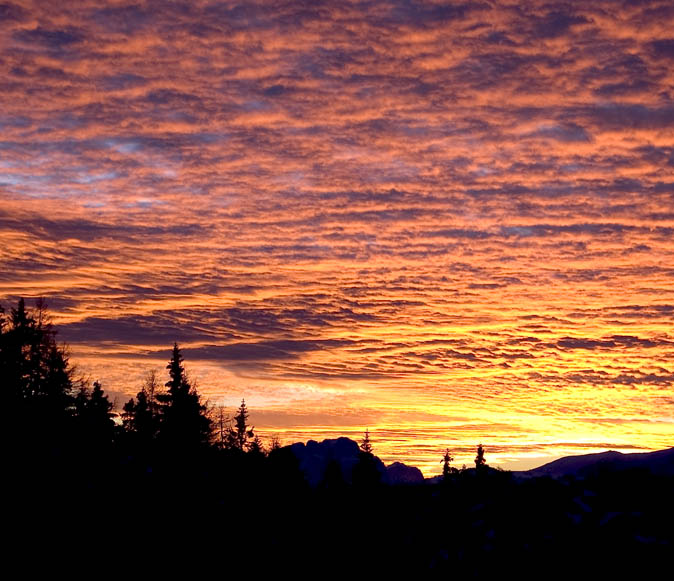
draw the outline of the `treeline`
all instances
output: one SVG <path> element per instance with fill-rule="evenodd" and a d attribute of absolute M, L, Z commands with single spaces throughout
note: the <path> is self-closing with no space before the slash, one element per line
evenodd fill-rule
<path fill-rule="evenodd" d="M 113 405 L 101 384 L 76 377 L 76 369 L 70 364 L 67 346 L 59 344 L 43 302 L 39 300 L 35 309 L 28 309 L 21 298 L 16 306 L 7 312 L 0 306 L 0 367 L 2 382 L 3 427 L 7 433 L 8 463 L 15 474 L 28 475 L 25 485 L 30 487 L 35 472 L 72 480 L 73 474 L 85 481 L 114 477 L 134 478 L 160 475 L 172 481 L 192 479 L 199 474 L 228 470 L 231 474 L 222 482 L 229 487 L 238 480 L 250 486 L 253 479 L 269 479 L 268 468 L 272 465 L 277 479 L 291 472 L 293 487 L 302 481 L 299 467 L 287 450 L 282 450 L 277 439 L 271 441 L 268 451 L 249 423 L 249 413 L 244 400 L 233 417 L 229 418 L 222 408 L 209 408 L 187 378 L 180 348 L 175 343 L 167 369 L 167 380 L 163 385 L 155 372 L 150 372 L 137 395 L 125 403 L 120 414 L 113 412 Z"/>
<path fill-rule="evenodd" d="M 520 578 L 567 575 L 576 578 L 639 575 L 671 563 L 674 513 L 673 480 L 644 473 L 598 474 L 582 481 L 542 479 L 521 482 L 487 467 L 482 446 L 478 446 L 474 470 L 455 470 L 449 449 L 443 456 L 443 477 L 438 485 L 382 486 L 367 432 L 349 485 L 334 462 L 328 465 L 319 487 L 309 487 L 292 449 L 275 444 L 266 448 L 249 423 L 245 401 L 230 420 L 222 409 L 209 410 L 187 377 L 179 347 L 174 345 L 164 381 L 150 373 L 137 395 L 125 403 L 118 418 L 102 386 L 76 378 L 66 347 L 59 344 L 43 303 L 29 310 L 21 299 L 10 311 L 0 310 L 0 366 L 5 494 L 3 512 L 10 552 L 20 557 L 24 568 L 38 562 L 67 565 L 69 569 L 86 562 L 89 575 L 97 575 L 114 559 L 134 573 L 175 573 L 228 575 L 241 568 L 250 575 L 286 572 L 317 575 L 414 575 L 490 579 L 514 570 Z"/>
<path fill-rule="evenodd" d="M 244 400 L 233 418 L 226 417 L 222 408 L 208 408 L 186 374 L 180 349 L 175 343 L 167 369 L 168 381 L 163 385 L 155 372 L 150 372 L 137 395 L 125 403 L 120 414 L 114 412 L 112 403 L 98 380 L 90 384 L 85 379 L 76 377 L 75 368 L 70 364 L 67 346 L 57 343 L 55 330 L 50 322 L 43 302 L 39 300 L 35 309 L 28 309 L 21 298 L 16 306 L 7 312 L 0 306 L 0 362 L 2 374 L 2 402 L 18 447 L 53 458 L 65 453 L 67 448 L 86 446 L 89 452 L 109 453 L 116 446 L 128 454 L 147 458 L 170 455 L 176 459 L 198 456 L 209 450 L 232 451 L 265 456 L 266 451 L 261 439 L 248 423 L 248 410 Z M 279 440 L 271 440 L 270 450 L 280 448 Z"/>

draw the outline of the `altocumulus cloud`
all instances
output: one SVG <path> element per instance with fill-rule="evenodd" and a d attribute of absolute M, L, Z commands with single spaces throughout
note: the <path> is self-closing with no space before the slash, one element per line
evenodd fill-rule
<path fill-rule="evenodd" d="M 490 420 L 469 437 L 489 432 L 515 451 L 526 421 L 507 426 L 502 414 L 529 417 L 529 429 L 547 441 L 575 430 L 590 441 L 611 443 L 620 433 L 607 426 L 630 425 L 645 447 L 663 443 L 662 432 L 639 420 L 672 417 L 672 401 L 662 401 L 661 387 L 671 385 L 674 201 L 671 2 L 513 3 L 360 2 L 332 3 L 189 1 L 120 4 L 85 0 L 73 6 L 7 2 L 0 4 L 0 293 L 5 301 L 45 295 L 80 364 L 121 391 L 135 393 L 145 364 L 160 361 L 172 340 L 181 340 L 206 392 L 218 397 L 246 388 L 271 406 L 270 384 L 304 394 L 317 419 L 337 415 L 336 393 L 347 394 L 353 409 L 404 408 L 449 417 L 451 407 L 463 418 L 479 413 Z M 461 434 L 446 427 L 422 428 L 409 418 L 408 434 Z M 542 413 L 556 417 L 554 427 L 538 422 Z M 598 422 L 572 423 L 585 412 Z"/>

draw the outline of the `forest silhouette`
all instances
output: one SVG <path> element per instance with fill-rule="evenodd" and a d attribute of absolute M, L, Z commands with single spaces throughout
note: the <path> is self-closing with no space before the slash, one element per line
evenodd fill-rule
<path fill-rule="evenodd" d="M 391 483 L 378 458 L 368 429 L 353 455 L 348 474 L 337 458 L 327 458 L 316 480 L 312 482 L 295 446 L 281 446 L 277 439 L 266 447 L 250 423 L 245 400 L 230 418 L 223 408 L 209 408 L 187 377 L 180 347 L 175 343 L 163 379 L 151 371 L 135 397 L 126 402 L 118 416 L 101 383 L 77 378 L 66 347 L 59 344 L 43 300 L 30 310 L 22 298 L 10 311 L 0 310 L 0 359 L 5 461 L 7 527 L 21 552 L 73 555 L 100 568 L 114 550 L 122 560 L 142 561 L 155 570 L 185 561 L 195 575 L 206 553 L 232 571 L 231 559 L 252 574 L 269 570 L 337 574 L 415 574 L 491 579 L 513 569 L 521 578 L 568 574 L 579 577 L 634 574 L 671 566 L 674 478 L 642 469 L 622 471 L 599 470 L 582 478 L 535 478 L 524 480 L 487 465 L 482 444 L 477 447 L 475 468 L 457 470 L 449 449 L 437 456 L 443 465 L 441 478 L 415 484 Z"/>

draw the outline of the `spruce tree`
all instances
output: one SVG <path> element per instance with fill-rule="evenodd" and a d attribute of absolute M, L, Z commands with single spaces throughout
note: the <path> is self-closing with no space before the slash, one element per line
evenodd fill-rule
<path fill-rule="evenodd" d="M 166 384 L 167 392 L 156 396 L 160 404 L 160 418 L 158 440 L 165 448 L 175 451 L 186 451 L 208 446 L 211 436 L 211 421 L 207 414 L 206 406 L 201 403 L 200 397 L 188 380 L 184 369 L 182 355 L 176 342 L 173 348 L 172 355 L 167 367 L 169 371 L 169 380 Z"/>
<path fill-rule="evenodd" d="M 93 389 L 89 389 L 86 385 L 82 386 L 75 398 L 75 417 L 78 429 L 78 438 L 80 446 L 94 452 L 101 452 L 108 448 L 112 445 L 115 434 L 115 424 L 113 418 L 117 415 L 112 412 L 113 404 L 104 392 L 100 383 L 96 381 L 93 385 Z"/>
<path fill-rule="evenodd" d="M 486 465 L 486 461 L 484 455 L 484 450 L 482 444 L 480 443 L 477 448 L 477 451 L 475 461 L 476 471 L 481 472 Z"/>
<path fill-rule="evenodd" d="M 251 454 L 259 456 L 266 456 L 266 451 L 264 445 L 259 435 L 256 434 L 250 443 L 247 451 Z"/>
<path fill-rule="evenodd" d="M 0 363 L 5 391 L 3 395 L 32 406 L 49 407 L 52 413 L 68 411 L 73 403 L 72 369 L 69 364 L 65 347 L 58 346 L 55 338 L 56 334 L 46 315 L 46 306 L 39 300 L 37 309 L 33 312 L 26 310 L 24 299 L 19 299 L 17 308 L 12 308 L 10 315 L 7 319 L 3 316 L 3 323 L 0 327 Z"/>
<path fill-rule="evenodd" d="M 27 446 L 49 448 L 59 447 L 70 434 L 72 426 L 72 414 L 74 405 L 73 370 L 69 363 L 66 348 L 58 345 L 56 341 L 56 333 L 49 321 L 44 303 L 39 301 L 35 310 L 28 310 L 23 299 L 19 299 L 17 306 L 7 316 L 3 310 L 0 314 L 0 398 L 6 417 L 4 427 L 9 431 L 19 447 L 23 444 Z"/>
<path fill-rule="evenodd" d="M 451 455 L 449 449 L 446 449 L 442 462 L 443 462 L 443 471 L 442 473 L 443 477 L 443 481 L 447 482 L 451 474 L 456 470 L 451 468 L 450 464 L 455 459 Z"/>
<path fill-rule="evenodd" d="M 245 399 L 243 399 L 237 413 L 234 417 L 234 426 L 231 433 L 231 438 L 233 445 L 233 447 L 242 451 L 247 451 L 250 446 L 250 442 L 255 436 L 253 427 L 248 425 L 248 418 L 249 414 L 245 403 Z"/>
<path fill-rule="evenodd" d="M 157 400 L 158 391 L 156 373 L 152 370 L 148 375 L 141 389 L 134 399 L 129 400 L 123 407 L 122 419 L 124 430 L 134 446 L 146 451 L 150 448 L 157 435 L 159 428 L 159 404 Z"/>
<path fill-rule="evenodd" d="M 282 447 L 281 441 L 279 436 L 277 435 L 279 434 L 273 434 L 270 439 L 269 446 L 268 444 L 268 449 L 270 453 L 281 449 Z"/>
<path fill-rule="evenodd" d="M 365 435 L 360 445 L 360 449 L 357 462 L 354 466 L 352 474 L 352 483 L 355 487 L 363 489 L 370 489 L 375 487 L 380 484 L 382 476 L 378 469 L 376 461 L 373 452 L 373 448 L 369 434 L 369 429 L 366 429 Z"/>
<path fill-rule="evenodd" d="M 366 428 L 366 431 L 363 439 L 361 442 L 360 447 L 361 451 L 367 454 L 372 454 L 373 448 L 370 440 L 369 433 L 369 429 Z"/>

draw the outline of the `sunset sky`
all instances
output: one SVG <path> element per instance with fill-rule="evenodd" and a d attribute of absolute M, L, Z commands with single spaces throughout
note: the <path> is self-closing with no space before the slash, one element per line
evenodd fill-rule
<path fill-rule="evenodd" d="M 443 449 L 450 447 L 458 464 L 470 464 L 481 441 L 490 465 L 533 466 L 556 456 L 614 449 L 626 452 L 674 446 L 674 2 L 665 1 L 521 2 L 453 2 L 381 1 L 345 2 L 93 1 L 0 2 L 0 302 L 7 309 L 20 297 L 43 297 L 80 373 L 100 381 L 119 406 L 138 391 L 148 370 L 159 370 L 162 380 L 174 340 L 182 347 L 187 369 L 203 397 L 232 411 L 245 396 L 254 425 L 264 434 L 278 433 L 284 442 L 348 435 L 358 440 L 368 426 L 378 456 L 419 466 L 428 475 L 440 472 Z"/>

